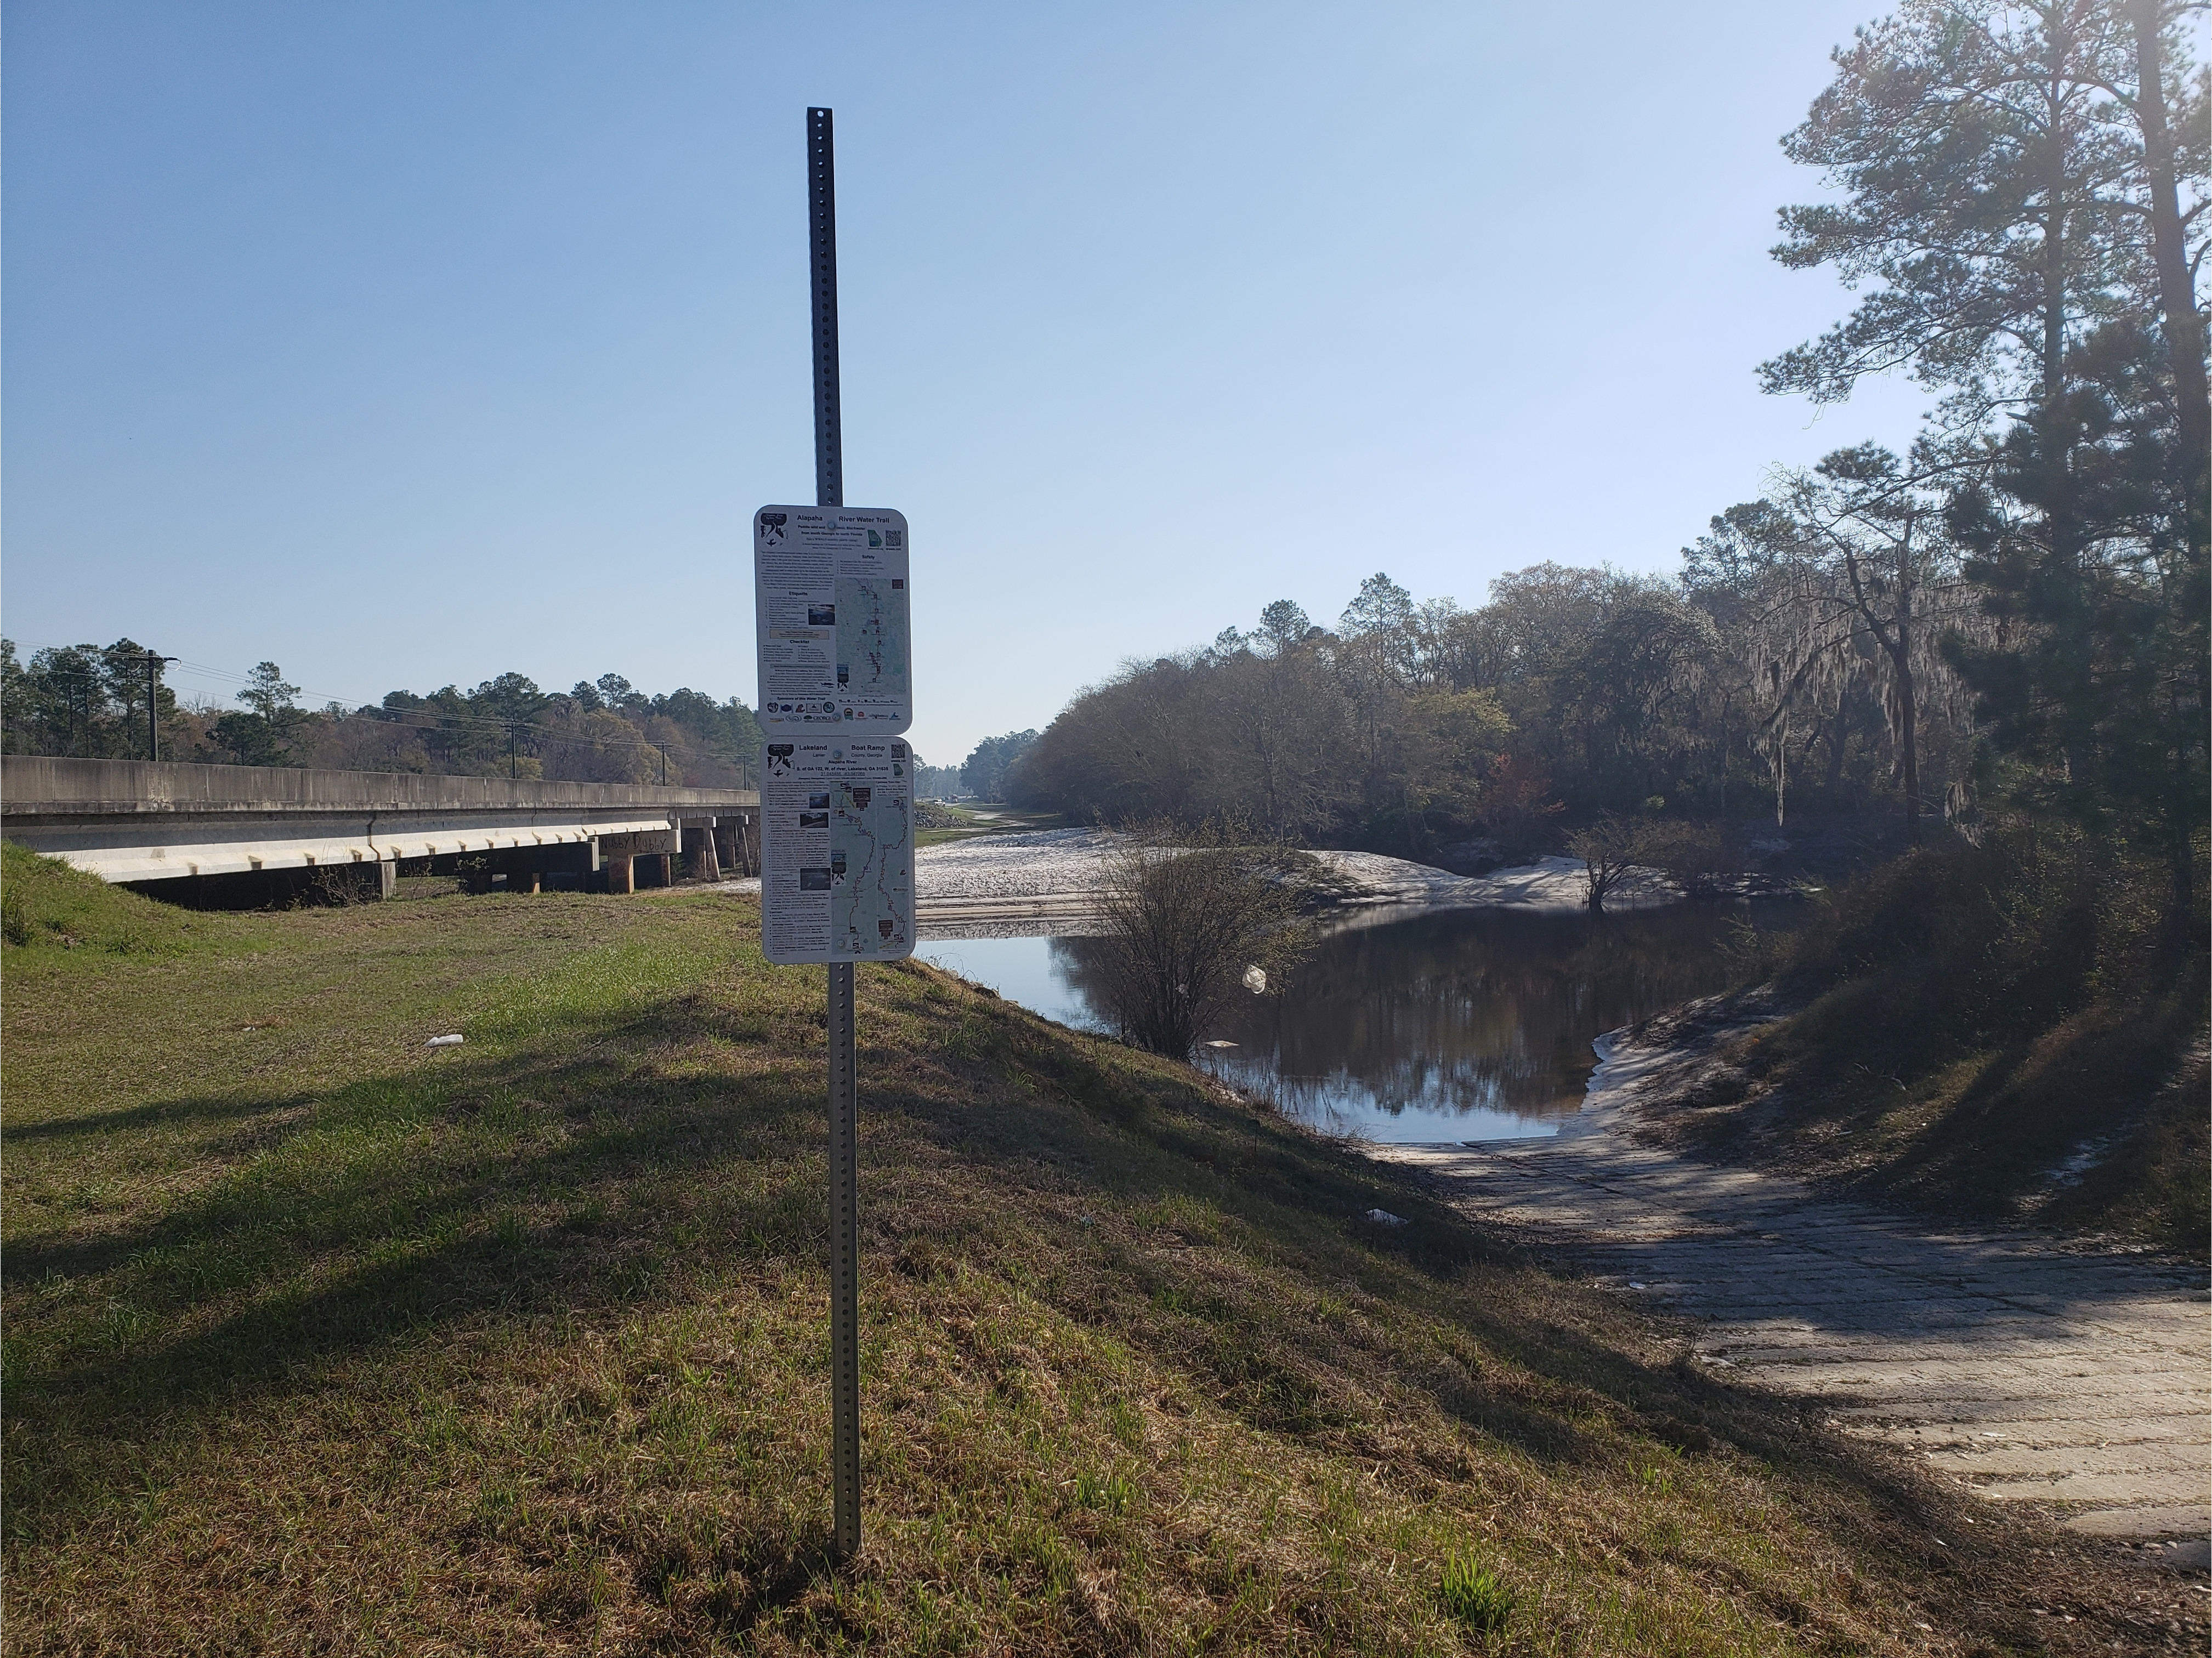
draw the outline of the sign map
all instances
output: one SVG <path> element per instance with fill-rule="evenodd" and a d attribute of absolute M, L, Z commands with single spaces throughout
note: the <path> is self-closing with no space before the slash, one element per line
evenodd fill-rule
<path fill-rule="evenodd" d="M 915 938 L 914 796 L 910 747 L 901 738 L 912 719 L 906 519 L 891 510 L 769 506 L 755 514 L 759 720 L 764 732 L 760 792 L 763 953 L 784 964 L 901 959 L 911 954 Z"/>
<path fill-rule="evenodd" d="M 844 780 L 834 787 L 830 844 L 831 872 L 830 950 L 836 957 L 876 957 L 910 954 L 913 931 L 913 811 L 910 789 Z"/>

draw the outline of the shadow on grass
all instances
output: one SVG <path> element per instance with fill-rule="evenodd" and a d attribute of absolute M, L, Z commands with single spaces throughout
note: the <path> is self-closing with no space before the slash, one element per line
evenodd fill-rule
<path fill-rule="evenodd" d="M 74 1323 L 60 1315 L 9 1358 L 10 1416 L 49 1446 L 16 1490 L 10 1528 L 26 1537 L 98 1496 L 100 1470 L 134 1444 L 178 1436 L 249 1395 L 314 1389 L 332 1365 L 388 1342 L 549 1311 L 607 1320 L 685 1299 L 702 1274 L 821 1260 L 825 1244 L 817 1035 L 792 1021 L 780 1051 L 743 1076 L 699 1064 L 686 1042 L 713 1034 L 720 1016 L 689 994 L 564 1029 L 535 1047 L 337 1089 L 283 1127 L 260 1156 L 148 1224 L 92 1239 L 55 1231 L 12 1243 L 6 1266 L 12 1296 L 54 1275 L 104 1278 Z M 1342 1440 L 1374 1430 L 1354 1400 L 1425 1394 L 1449 1417 L 1545 1462 L 1597 1458 L 1607 1430 L 1646 1433 L 1694 1452 L 1725 1440 L 1755 1457 L 1860 1487 L 1883 1514 L 1918 1515 L 1922 1489 L 1821 1448 L 1794 1405 L 1638 1359 L 1479 1278 L 1503 1267 L 1543 1284 L 1511 1249 L 1357 1158 L 1209 1096 L 1190 1075 L 1004 1008 L 926 1003 L 894 977 L 872 990 L 921 1040 L 879 1050 L 863 1074 L 898 1079 L 864 1092 L 864 1246 L 877 1272 L 892 1269 L 896 1248 L 940 1236 L 972 1269 L 1018 1278 L 1067 1318 L 1103 1327 L 1212 1389 L 1223 1406 L 1270 1431 Z M 1407 1315 L 1446 1321 L 1466 1343 L 1434 1356 L 1344 1341 L 1208 1263 L 1238 1254 L 1290 1264 L 1306 1284 L 1350 1284 Z M 746 1561 L 744 1594 L 720 1614 L 739 1628 L 800 1591 L 824 1562 L 805 1551 Z M 210 1095 L 110 1114 L 125 1128 L 279 1109 Z M 1079 1229 L 1063 1211 L 1102 1199 L 1154 1218 L 1145 1236 Z M 1188 1264 L 1140 1245 L 1182 1226 L 1198 1233 Z M 1355 1218 L 1380 1203 L 1408 1212 L 1408 1226 L 1379 1235 Z M 957 1169 L 958 1200 L 923 1188 Z"/>
<path fill-rule="evenodd" d="M 1724 1115 L 1700 1136 L 1718 1156 L 1744 1155 L 1754 1133 L 1813 1151 L 1832 1147 L 1844 1154 L 1843 1189 L 1954 1218 L 2015 1223 L 2052 1193 L 2057 1173 L 2079 1153 L 2106 1154 L 2140 1133 L 2202 1040 L 2206 975 L 2198 956 L 2161 995 L 2124 1001 L 2096 1000 L 2075 987 L 2076 1007 L 2062 1014 L 2062 984 L 2033 1017 L 1968 1019 L 1937 969 L 1857 980 L 1832 989 L 1806 1010 L 1758 1063 L 1778 1090 L 1747 1113 Z M 2167 1244 L 2202 1254 L 2202 1204 L 2173 1217 Z M 2075 1224 L 2097 1224 L 2091 1210 L 2074 1215 Z"/>
<path fill-rule="evenodd" d="M 317 1096 L 306 1094 L 246 1099 L 216 1096 L 195 1096 L 110 1111 L 49 1119 L 6 1127 L 7 1139 L 18 1143 L 85 1139 L 139 1129 L 244 1121 L 271 1116 L 313 1104 Z"/>

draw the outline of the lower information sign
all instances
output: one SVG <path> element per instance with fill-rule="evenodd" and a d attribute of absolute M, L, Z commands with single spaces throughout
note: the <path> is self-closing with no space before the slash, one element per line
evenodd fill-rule
<path fill-rule="evenodd" d="M 913 783 L 908 745 L 902 739 L 825 737 L 765 743 L 761 786 L 763 949 L 770 962 L 790 964 L 903 958 L 912 954 L 915 938 Z"/>

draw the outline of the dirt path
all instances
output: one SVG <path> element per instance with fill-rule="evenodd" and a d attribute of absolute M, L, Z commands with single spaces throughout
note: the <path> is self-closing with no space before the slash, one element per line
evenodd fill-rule
<path fill-rule="evenodd" d="M 2067 1251 L 2030 1234 L 1937 1230 L 1893 1213 L 1816 1197 L 1799 1184 L 1755 1171 L 1693 1163 L 1615 1133 L 1619 1115 L 1639 1084 L 1669 1057 L 1664 1049 L 1620 1047 L 1607 1054 L 1572 1132 L 1553 1140 L 1440 1146 L 1373 1146 L 1371 1154 L 1437 1176 L 1458 1205 L 1571 1260 L 1626 1294 L 1706 1322 L 1699 1354 L 1726 1375 L 1826 1402 L 1833 1425 L 1921 1451 L 1934 1467 L 1994 1500 L 2033 1501 L 2084 1533 L 2122 1538 L 2204 1538 L 2212 1527 L 2212 1310 L 2203 1272 L 2139 1256 Z"/>

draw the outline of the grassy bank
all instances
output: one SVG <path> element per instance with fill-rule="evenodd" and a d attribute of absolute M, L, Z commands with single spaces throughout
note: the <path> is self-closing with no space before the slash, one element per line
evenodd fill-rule
<path fill-rule="evenodd" d="M 2212 1222 L 2206 1103 L 2207 960 L 2201 944 L 2179 949 L 2161 935 L 2166 871 L 2129 864 L 2064 837 L 2019 835 L 1977 849 L 1954 843 L 1903 858 L 1824 898 L 1820 912 L 1762 968 L 1784 1002 L 1802 1011 L 1746 1040 L 1647 1106 L 1657 1132 L 1703 1155 L 1762 1163 L 1861 1195 L 1954 1218 L 2039 1224 L 2122 1238 L 2204 1258 Z"/>
<path fill-rule="evenodd" d="M 1214 1093 L 1191 1071 L 1050 1026 L 923 965 L 862 971 L 864 1386 L 870 1544 L 859 1562 L 828 1567 L 821 973 L 764 964 L 751 905 L 723 896 L 458 898 L 263 916 L 182 915 L 8 851 L 4 987 L 6 1615 L 14 1652 L 1281 1651 L 1691 1654 L 2158 1650 L 2176 1589 L 1817 1430 L 1796 1406 L 1710 1379 L 1674 1331 L 1538 1269 L 1362 1162 Z"/>

